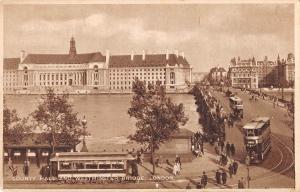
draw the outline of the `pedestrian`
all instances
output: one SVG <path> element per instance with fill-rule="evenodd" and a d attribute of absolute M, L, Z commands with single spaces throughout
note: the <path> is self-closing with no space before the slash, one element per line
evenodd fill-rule
<path fill-rule="evenodd" d="M 221 141 L 220 142 L 221 151 L 223 152 L 224 148 L 224 143 L 225 142 Z"/>
<path fill-rule="evenodd" d="M 216 173 L 215 177 L 217 184 L 221 184 L 221 174 L 219 170 L 217 170 Z"/>
<path fill-rule="evenodd" d="M 241 179 L 241 188 L 245 188 L 245 181 L 243 177 Z"/>
<path fill-rule="evenodd" d="M 23 168 L 23 172 L 25 177 L 28 177 L 29 173 L 29 162 L 30 161 L 26 160 L 24 162 Z"/>
<path fill-rule="evenodd" d="M 201 178 L 201 184 L 203 188 L 205 188 L 207 184 L 208 180 L 208 178 L 205 172 L 203 172 L 203 174 Z"/>
<path fill-rule="evenodd" d="M 204 149 L 203 144 L 204 143 L 200 144 L 200 147 L 201 151 L 203 157 L 204 154 Z"/>
<path fill-rule="evenodd" d="M 232 143 L 230 147 L 231 155 L 234 156 L 235 154 L 235 147 L 233 143 Z"/>
<path fill-rule="evenodd" d="M 181 161 L 180 156 L 176 155 L 176 157 L 175 162 L 179 163 L 181 169 L 182 164 L 181 163 Z"/>
<path fill-rule="evenodd" d="M 238 189 L 243 189 L 244 188 L 242 183 L 241 180 L 238 180 Z"/>
<path fill-rule="evenodd" d="M 273 103 L 273 107 L 274 109 L 276 105 L 275 104 L 275 100 Z"/>
<path fill-rule="evenodd" d="M 222 179 L 222 183 L 225 185 L 226 185 L 227 179 L 227 174 L 223 169 L 223 171 L 221 175 Z"/>
<path fill-rule="evenodd" d="M 230 145 L 229 142 L 227 142 L 226 147 L 226 156 L 230 156 L 231 154 L 230 155 L 231 147 Z"/>
<path fill-rule="evenodd" d="M 233 169 L 233 174 L 236 175 L 237 173 L 238 168 L 238 164 L 237 161 L 234 160 L 233 165 L 232 163 Z"/>
<path fill-rule="evenodd" d="M 232 178 L 233 172 L 233 168 L 232 164 L 229 164 L 228 170 L 229 172 L 230 178 Z"/>
<path fill-rule="evenodd" d="M 220 154 L 219 146 L 217 145 L 215 145 L 215 151 L 217 155 L 221 155 Z"/>
<path fill-rule="evenodd" d="M 177 170 L 177 163 L 174 163 L 173 170 L 173 175 L 176 176 L 178 171 Z"/>

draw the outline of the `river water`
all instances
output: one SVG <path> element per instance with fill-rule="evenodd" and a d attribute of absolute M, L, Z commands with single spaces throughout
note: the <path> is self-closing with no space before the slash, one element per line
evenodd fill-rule
<path fill-rule="evenodd" d="M 70 95 L 69 102 L 74 106 L 74 111 L 78 112 L 78 118 L 83 118 L 84 114 L 87 121 L 87 131 L 92 135 L 87 138 L 87 146 L 90 151 L 103 151 L 104 149 L 108 151 L 112 150 L 114 151 L 118 151 L 122 149 L 133 149 L 131 148 L 137 145 L 127 140 L 127 137 L 135 131 L 135 119 L 129 117 L 127 111 L 130 106 L 130 102 L 132 98 L 132 95 Z M 38 104 L 41 100 L 40 96 L 32 95 L 7 95 L 5 97 L 7 106 L 11 109 L 16 109 L 18 114 L 23 118 L 35 110 Z M 198 122 L 198 116 L 194 99 L 192 95 L 184 94 L 170 94 L 172 101 L 176 103 L 183 103 L 185 112 L 189 119 L 185 126 L 180 128 L 186 128 L 192 131 L 197 131 L 201 128 Z M 77 149 L 81 148 L 80 143 Z"/>

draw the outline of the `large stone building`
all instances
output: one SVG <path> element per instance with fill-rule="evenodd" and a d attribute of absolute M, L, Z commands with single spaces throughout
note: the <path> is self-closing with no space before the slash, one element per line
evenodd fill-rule
<path fill-rule="evenodd" d="M 232 87 L 250 88 L 258 88 L 258 76 L 256 62 L 254 57 L 251 59 L 245 60 L 241 60 L 239 56 L 238 59 L 234 58 L 231 61 L 229 66 L 228 75 Z"/>
<path fill-rule="evenodd" d="M 269 61 L 266 55 L 263 61 L 256 61 L 254 57 L 251 59 L 245 60 L 241 60 L 238 56 L 238 59 L 233 58 L 230 63 L 228 73 L 228 78 L 230 79 L 232 87 L 252 88 L 269 87 L 273 86 L 274 87 L 292 87 L 294 83 L 295 73 L 295 61 L 294 56 L 291 52 L 287 57 L 287 59 L 280 59 L 279 54 L 276 61 Z"/>
<path fill-rule="evenodd" d="M 89 93 L 93 91 L 98 92 L 114 91 L 131 92 L 132 84 L 135 78 L 145 81 L 146 84 L 160 82 L 166 86 L 167 90 L 177 90 L 186 88 L 188 83 L 192 82 L 192 68 L 184 56 L 184 54 L 179 55 L 178 52 L 174 54 L 167 53 L 165 54 L 146 54 L 145 50 L 141 55 L 135 55 L 133 52 L 129 55 L 110 55 L 108 50 L 104 56 L 101 52 L 78 54 L 76 50 L 75 41 L 73 36 L 70 41 L 70 47 L 69 54 L 28 54 L 24 51 L 21 52 L 20 58 L 10 58 L 4 59 L 4 93 L 33 92 L 42 93 L 46 87 L 52 87 L 57 91 L 63 91 L 79 93 Z"/>
<path fill-rule="evenodd" d="M 258 81 L 258 86 L 261 87 L 265 87 L 276 86 L 278 76 L 277 75 L 277 62 L 272 61 L 268 60 L 267 56 L 265 56 L 264 60 L 260 61 L 257 61 L 257 65 Z"/>

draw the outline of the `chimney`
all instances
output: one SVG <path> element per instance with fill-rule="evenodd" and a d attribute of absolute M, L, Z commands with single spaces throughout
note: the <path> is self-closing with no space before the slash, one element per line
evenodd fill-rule
<path fill-rule="evenodd" d="M 26 53 L 23 49 L 20 53 L 20 62 L 21 64 L 24 60 L 26 56 Z"/>
<path fill-rule="evenodd" d="M 131 51 L 131 61 L 135 60 L 134 59 L 134 53 L 135 52 Z"/>
<path fill-rule="evenodd" d="M 169 50 L 167 50 L 166 53 L 166 60 L 169 60 Z"/>
<path fill-rule="evenodd" d="M 110 55 L 109 50 L 106 50 L 106 64 L 109 64 Z"/>
<path fill-rule="evenodd" d="M 145 60 L 145 56 L 146 56 L 145 50 L 143 50 L 142 58 L 143 62 Z"/>

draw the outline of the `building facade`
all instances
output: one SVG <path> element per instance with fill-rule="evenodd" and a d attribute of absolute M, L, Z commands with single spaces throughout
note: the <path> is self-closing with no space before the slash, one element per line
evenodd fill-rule
<path fill-rule="evenodd" d="M 265 87 L 276 86 L 277 78 L 278 78 L 277 73 L 277 63 L 273 61 L 268 60 L 267 56 L 265 56 L 264 60 L 260 61 L 257 61 L 258 85 L 260 87 Z"/>
<path fill-rule="evenodd" d="M 84 54 L 78 54 L 76 50 L 75 39 L 72 37 L 70 41 L 70 47 L 69 54 L 28 54 L 24 51 L 22 51 L 19 59 L 15 58 L 10 58 L 4 59 L 4 93 L 27 92 L 36 92 L 40 93 L 44 91 L 46 87 L 50 87 L 59 92 L 63 92 L 88 93 L 92 91 L 131 91 L 133 81 L 138 78 L 147 84 L 159 81 L 166 86 L 167 90 L 172 90 L 183 89 L 187 86 L 188 82 L 192 82 L 192 68 L 184 56 L 184 54 L 179 55 L 178 52 L 175 54 L 146 54 L 145 50 L 142 55 L 135 55 L 132 51 L 131 55 L 110 55 L 108 50 L 104 56 L 101 52 L 86 53 Z"/>
<path fill-rule="evenodd" d="M 230 80 L 231 86 L 233 87 L 248 88 L 252 89 L 253 88 L 258 88 L 258 76 L 256 62 L 254 57 L 251 59 L 245 60 L 241 60 L 239 56 L 238 59 L 234 58 L 231 61 L 229 67 L 228 73 L 228 77 Z"/>
<path fill-rule="evenodd" d="M 272 87 L 293 87 L 294 83 L 295 75 L 295 60 L 294 56 L 291 52 L 287 57 L 287 59 L 280 59 L 279 54 L 276 61 L 269 61 L 266 55 L 263 61 L 255 61 L 255 58 L 250 59 L 246 60 L 241 60 L 238 56 L 238 59 L 233 58 L 230 63 L 228 73 L 228 77 L 231 81 L 231 85 L 235 87 L 249 88 Z"/>
<path fill-rule="evenodd" d="M 209 80 L 211 84 L 218 84 L 222 83 L 224 84 L 227 80 L 227 71 L 222 67 L 218 67 L 220 66 L 216 67 L 215 67 L 211 69 L 208 75 Z"/>

